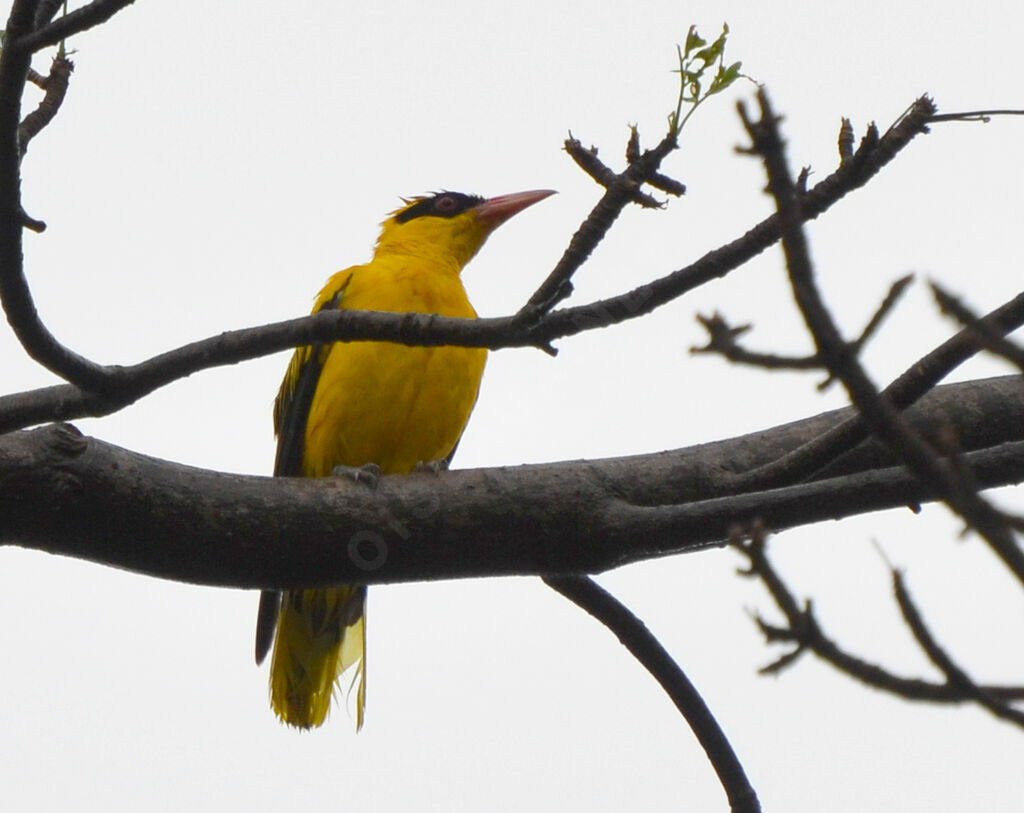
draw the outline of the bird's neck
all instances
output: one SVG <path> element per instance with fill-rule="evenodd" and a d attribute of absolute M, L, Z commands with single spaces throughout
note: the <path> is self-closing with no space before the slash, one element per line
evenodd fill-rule
<path fill-rule="evenodd" d="M 388 242 L 377 245 L 374 255 L 374 259 L 392 260 L 405 258 L 419 265 L 429 264 L 436 272 L 441 272 L 459 276 L 462 269 L 471 257 L 463 257 L 452 251 L 438 248 L 438 246 L 428 242 L 408 241 Z"/>

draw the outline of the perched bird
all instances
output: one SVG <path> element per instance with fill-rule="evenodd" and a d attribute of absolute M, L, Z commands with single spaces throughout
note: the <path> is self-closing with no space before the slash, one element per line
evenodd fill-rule
<path fill-rule="evenodd" d="M 278 441 L 275 476 L 323 477 L 343 467 L 352 472 L 372 464 L 385 474 L 410 473 L 419 465 L 450 460 L 475 403 L 486 357 L 485 349 L 456 347 L 412 347 L 395 343 L 356 341 L 301 347 L 294 353 L 275 401 L 274 422 Z M 372 261 L 334 273 L 317 297 L 313 313 L 332 308 L 398 312 L 417 312 L 475 318 L 459 274 L 496 227 L 520 211 L 554 193 L 548 189 L 488 198 L 450 192 L 409 199 L 383 223 Z M 326 718 L 337 678 L 350 667 L 356 695 L 357 729 L 363 724 L 365 697 L 365 585 L 349 584 L 330 588 L 262 592 L 257 625 L 256 660 L 260 664 L 274 643 L 270 680 L 271 706 L 283 722 L 301 728 L 320 726 Z"/>

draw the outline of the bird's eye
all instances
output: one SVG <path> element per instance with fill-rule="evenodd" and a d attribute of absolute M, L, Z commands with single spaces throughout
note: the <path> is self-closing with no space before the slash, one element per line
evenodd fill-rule
<path fill-rule="evenodd" d="M 435 205 L 437 212 L 444 214 L 453 212 L 457 206 L 455 198 L 450 195 L 444 195 L 436 200 Z"/>

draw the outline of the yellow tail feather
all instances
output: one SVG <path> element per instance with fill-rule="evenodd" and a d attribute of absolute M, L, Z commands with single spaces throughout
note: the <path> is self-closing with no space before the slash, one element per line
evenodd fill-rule
<path fill-rule="evenodd" d="M 290 591 L 284 595 L 279 613 L 277 632 L 271 667 L 271 704 L 280 719 L 290 725 L 306 729 L 319 726 L 326 720 L 335 686 L 340 675 L 350 668 L 354 670 L 350 688 L 356 688 L 357 730 L 362 727 L 365 701 L 365 586 L 346 585 L 338 588 Z"/>

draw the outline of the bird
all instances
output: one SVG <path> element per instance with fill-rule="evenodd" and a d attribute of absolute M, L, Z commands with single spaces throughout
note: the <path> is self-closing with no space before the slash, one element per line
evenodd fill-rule
<path fill-rule="evenodd" d="M 372 481 L 376 474 L 407 474 L 424 465 L 442 469 L 450 461 L 477 399 L 487 349 L 449 346 L 417 347 L 386 342 L 352 341 L 298 347 L 293 354 L 274 403 L 274 426 L 277 442 L 274 476 L 320 477 L 341 474 Z M 383 222 L 371 261 L 332 274 L 314 302 L 313 313 L 333 309 L 424 313 L 467 318 L 476 318 L 459 274 L 497 227 L 524 209 L 554 194 L 553 190 L 534 190 L 489 198 L 449 191 L 409 198 Z M 259 666 L 273 646 L 270 671 L 271 707 L 282 722 L 301 730 L 323 725 L 342 674 L 351 675 L 347 690 L 356 692 L 356 731 L 363 726 L 366 684 L 366 585 L 348 584 L 327 588 L 262 591 L 257 619 L 256 661 Z"/>

